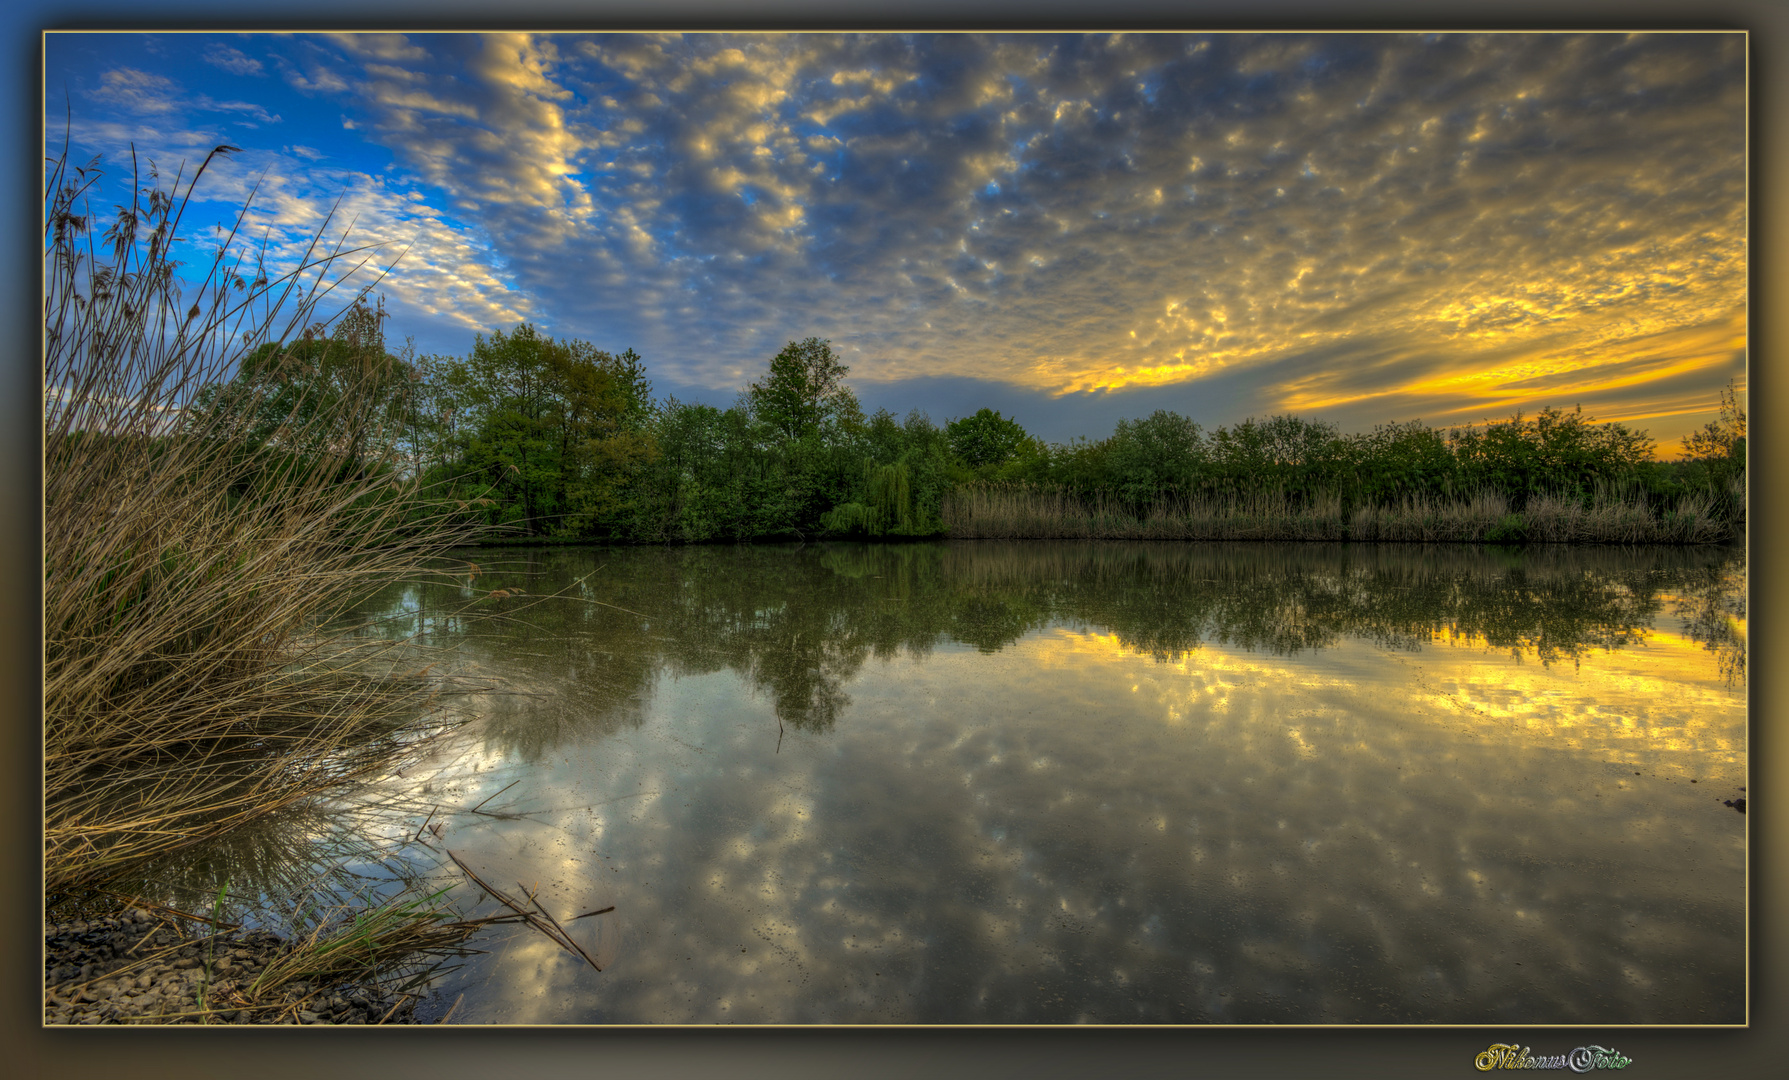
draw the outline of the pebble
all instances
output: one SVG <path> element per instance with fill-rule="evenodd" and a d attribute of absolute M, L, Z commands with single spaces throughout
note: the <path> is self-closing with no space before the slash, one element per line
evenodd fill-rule
<path fill-rule="evenodd" d="M 149 934 L 156 916 L 138 908 L 115 916 L 45 925 L 44 1021 L 51 1025 L 143 1023 L 162 1024 L 198 1022 L 197 1014 L 202 993 L 214 1009 L 205 1019 L 209 1023 L 262 1024 L 276 1023 L 363 1024 L 378 1022 L 401 1000 L 371 984 L 318 987 L 330 993 L 304 1003 L 313 988 L 307 983 L 290 984 L 273 1004 L 304 1005 L 294 1020 L 291 1008 L 241 1008 L 240 991 L 253 982 L 256 970 L 286 950 L 286 943 L 276 934 L 251 929 L 208 944 L 190 943 L 178 949 L 176 959 L 163 959 L 147 967 L 136 967 L 141 958 L 176 945 L 180 938 L 168 928 Z M 383 1022 L 415 1024 L 412 999 Z"/>

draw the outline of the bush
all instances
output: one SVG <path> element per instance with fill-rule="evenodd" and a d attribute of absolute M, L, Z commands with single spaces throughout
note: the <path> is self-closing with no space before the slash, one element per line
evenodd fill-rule
<path fill-rule="evenodd" d="M 1528 539 L 1526 525 L 1522 514 L 1512 513 L 1505 515 L 1485 533 L 1485 542 L 1495 544 L 1522 544 Z"/>

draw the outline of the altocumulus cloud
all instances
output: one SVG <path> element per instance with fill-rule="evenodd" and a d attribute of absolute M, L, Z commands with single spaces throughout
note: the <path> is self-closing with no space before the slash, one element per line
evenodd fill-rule
<path fill-rule="evenodd" d="M 246 144 L 236 156 L 212 166 L 199 195 L 218 226 L 208 231 L 192 219 L 182 231 L 195 251 L 186 262 L 207 259 L 215 239 L 229 228 L 264 251 L 274 274 L 287 272 L 333 248 L 346 253 L 335 268 L 363 267 L 352 279 L 357 285 L 377 280 L 399 314 L 399 331 L 422 320 L 457 330 L 460 336 L 539 317 L 527 294 L 514 286 L 487 234 L 443 211 L 438 193 L 423 191 L 410 178 L 330 163 L 330 154 L 299 143 L 268 149 L 234 128 L 257 126 L 239 119 L 218 126 L 195 118 L 197 112 L 244 112 L 276 124 L 280 120 L 257 105 L 217 102 L 205 95 L 187 93 L 179 80 L 132 69 L 103 70 L 85 97 L 106 106 L 103 119 L 77 118 L 68 129 L 72 146 L 105 152 L 117 168 L 128 168 L 133 157 L 143 183 L 154 173 L 164 185 L 177 174 L 186 177 L 219 144 Z M 226 50 L 226 70 L 245 67 L 237 50 Z M 403 272 L 377 278 L 396 259 Z M 50 153 L 57 150 L 62 131 L 52 128 Z"/>
<path fill-rule="evenodd" d="M 399 267 L 390 284 L 414 309 L 489 330 L 513 314 L 611 347 L 638 346 L 671 385 L 741 387 L 786 340 L 819 334 L 838 345 L 869 402 L 971 378 L 1056 415 L 1144 411 L 1160 402 L 1193 413 L 1286 410 L 1366 423 L 1419 416 L 1443 423 L 1572 399 L 1632 420 L 1683 412 L 1743 368 L 1746 259 L 1744 36 L 1736 34 L 1586 35 L 464 35 L 248 37 L 207 57 L 250 89 L 276 68 L 290 88 L 340 110 L 345 138 L 375 140 L 439 213 L 413 216 L 442 246 L 433 264 Z M 94 92 L 143 102 L 167 100 L 151 72 L 113 75 Z"/>

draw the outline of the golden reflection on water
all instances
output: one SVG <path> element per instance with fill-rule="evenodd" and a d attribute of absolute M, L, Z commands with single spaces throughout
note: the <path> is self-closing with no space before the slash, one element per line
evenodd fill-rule
<path fill-rule="evenodd" d="M 1376 692 L 1408 695 L 1399 707 L 1410 715 L 1493 739 L 1538 739 L 1554 750 L 1594 751 L 1610 760 L 1649 760 L 1666 751 L 1695 754 L 1695 769 L 1733 775 L 1743 772 L 1746 743 L 1745 699 L 1726 683 L 1715 655 L 1687 635 L 1654 629 L 1640 647 L 1602 653 L 1589 663 L 1553 666 L 1500 654 L 1483 635 L 1435 633 L 1423 653 L 1384 656 L 1409 682 L 1378 687 Z M 1163 721 L 1181 725 L 1198 709 L 1228 709 L 1231 693 L 1247 680 L 1339 684 L 1343 678 L 1314 679 L 1294 665 L 1249 653 L 1233 654 L 1209 649 L 1161 666 L 1187 680 L 1180 688 L 1158 687 Z M 1041 636 L 1023 656 L 1039 669 L 1066 671 L 1129 658 L 1135 654 L 1116 634 L 1062 631 Z M 1161 672 L 1140 677 L 1152 685 L 1163 684 Z"/>

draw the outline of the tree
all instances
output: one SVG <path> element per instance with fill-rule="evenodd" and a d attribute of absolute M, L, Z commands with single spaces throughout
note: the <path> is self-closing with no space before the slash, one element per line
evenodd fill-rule
<path fill-rule="evenodd" d="M 1106 462 L 1121 498 L 1134 506 L 1141 506 L 1168 492 L 1187 492 L 1204 459 L 1204 445 L 1199 425 L 1178 413 L 1158 409 L 1146 419 L 1120 420 L 1106 450 Z"/>
<path fill-rule="evenodd" d="M 646 426 L 651 417 L 650 387 L 639 356 L 630 350 L 616 357 L 581 340 L 558 341 L 523 323 L 507 334 L 478 335 L 470 357 L 431 362 L 430 402 L 452 444 L 444 472 L 479 479 L 496 501 L 495 524 L 514 518 L 528 534 L 590 531 L 617 513 L 630 476 L 655 453 Z"/>
<path fill-rule="evenodd" d="M 1653 442 L 1643 431 L 1635 431 L 1617 423 L 1597 423 L 1578 408 L 1569 413 L 1549 406 L 1530 420 L 1518 413 L 1508 421 L 1489 424 L 1482 431 L 1472 426 L 1451 430 L 1447 437 L 1465 483 L 1491 488 L 1522 504 L 1530 495 L 1549 494 L 1585 497 L 1598 482 L 1616 481 L 1630 476 L 1651 457 Z"/>
<path fill-rule="evenodd" d="M 410 434 L 415 372 L 408 362 L 385 351 L 383 299 L 370 303 L 362 295 L 330 326 L 325 322 L 312 323 L 297 340 L 265 343 L 242 357 L 230 382 L 205 388 L 196 398 L 192 419 L 199 424 L 215 420 L 220 413 L 232 413 L 244 446 L 253 452 L 272 451 L 299 455 L 347 474 L 366 469 L 372 461 L 385 458 Z"/>
<path fill-rule="evenodd" d="M 1731 380 L 1722 391 L 1719 418 L 1684 439 L 1685 460 L 1713 461 L 1717 460 L 1737 462 L 1743 470 L 1747 432 L 1747 414 L 1739 401 L 1736 381 Z"/>
<path fill-rule="evenodd" d="M 791 342 L 770 362 L 770 371 L 763 381 L 751 383 L 747 394 L 753 414 L 768 423 L 786 441 L 797 442 L 850 415 L 862 416 L 854 394 L 842 382 L 850 368 L 840 363 L 829 342 L 813 336 L 800 342 Z"/>
<path fill-rule="evenodd" d="M 1355 473 L 1354 496 L 1359 504 L 1390 502 L 1436 492 L 1451 496 L 1455 487 L 1457 462 L 1448 447 L 1444 433 L 1416 421 L 1406 423 L 1377 425 L 1372 432 L 1353 436 L 1351 447 Z"/>
<path fill-rule="evenodd" d="M 946 426 L 946 433 L 951 451 L 965 464 L 974 469 L 1002 466 L 1029 450 L 1036 451 L 1036 440 L 1018 423 L 994 410 L 983 408 L 971 416 L 949 422 Z"/>
<path fill-rule="evenodd" d="M 645 378 L 641 359 L 630 349 L 616 357 L 583 341 L 573 340 L 547 352 L 546 382 L 552 406 L 545 420 L 556 431 L 559 462 L 556 501 L 564 514 L 559 531 L 569 533 L 589 532 L 620 509 L 623 489 L 638 467 L 651 459 L 655 450 L 643 426 L 650 413 L 650 384 Z"/>
<path fill-rule="evenodd" d="M 1747 414 L 1740 402 L 1736 382 L 1731 380 L 1722 392 L 1719 418 L 1683 439 L 1685 478 L 1691 485 L 1704 485 L 1722 493 L 1739 488 L 1738 482 L 1746 471 Z"/>

